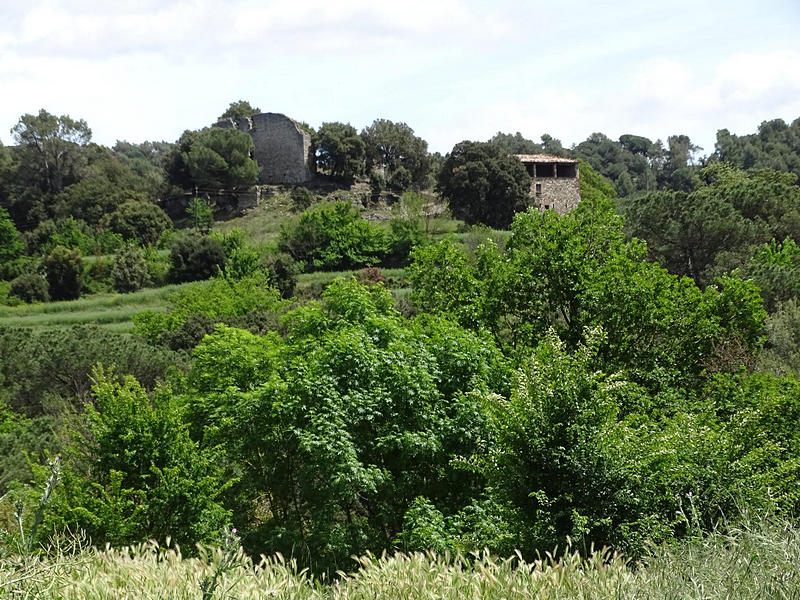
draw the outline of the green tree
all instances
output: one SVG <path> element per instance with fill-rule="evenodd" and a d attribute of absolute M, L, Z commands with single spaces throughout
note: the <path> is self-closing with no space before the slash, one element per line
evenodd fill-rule
<path fill-rule="evenodd" d="M 354 127 L 349 124 L 337 122 L 323 123 L 316 134 L 317 164 L 319 169 L 330 173 L 332 177 L 347 181 L 351 181 L 357 176 L 364 172 L 365 144 Z"/>
<path fill-rule="evenodd" d="M 396 123 L 383 119 L 377 119 L 369 126 L 364 128 L 360 134 L 365 144 L 367 168 L 368 171 L 375 167 L 383 169 L 386 177 L 391 177 L 394 171 L 402 166 L 408 171 L 413 186 L 419 189 L 427 187 L 430 170 L 430 161 L 427 150 L 427 142 L 414 135 L 413 129 L 404 123 Z"/>
<path fill-rule="evenodd" d="M 80 219 L 93 226 L 99 225 L 104 218 L 122 203 L 131 200 L 150 201 L 148 185 L 124 162 L 112 154 L 108 149 L 92 145 L 86 151 L 88 163 L 84 169 L 80 180 L 66 187 L 54 197 L 52 215 L 58 219 L 70 216 Z"/>
<path fill-rule="evenodd" d="M 154 245 L 161 237 L 164 232 L 172 229 L 172 222 L 163 210 L 153 202 L 127 201 L 118 206 L 114 212 L 109 215 L 105 223 L 112 231 L 119 234 L 126 240 L 133 240 L 144 246 Z"/>
<path fill-rule="evenodd" d="M 244 119 L 251 117 L 262 112 L 258 107 L 253 107 L 248 101 L 240 100 L 231 103 L 227 109 L 218 117 L 219 121 L 230 118 L 235 120 Z"/>
<path fill-rule="evenodd" d="M 689 279 L 671 276 L 661 267 L 645 260 L 645 246 L 636 240 L 626 243 L 621 221 L 606 200 L 593 203 L 582 201 L 577 209 L 564 216 L 551 211 L 519 213 L 512 226 L 512 234 L 502 252 L 492 243 L 480 248 L 473 264 L 463 252 L 447 242 L 416 250 L 408 273 L 414 288 L 412 298 L 422 309 L 450 315 L 466 326 L 491 331 L 500 346 L 510 355 L 523 354 L 552 330 L 572 349 L 582 341 L 587 328 L 600 326 L 607 337 L 600 354 L 607 368 L 628 368 L 642 384 L 655 388 L 681 381 L 697 381 L 713 364 L 722 369 L 738 369 L 758 348 L 765 315 L 756 287 L 734 278 L 702 291 Z M 719 353 L 731 351 L 738 346 L 743 352 L 725 363 Z"/>
<path fill-rule="evenodd" d="M 171 183 L 185 189 L 199 188 L 213 190 L 223 189 L 231 191 L 252 186 L 257 182 L 260 169 L 251 156 L 253 149 L 253 142 L 251 136 L 235 129 L 213 127 L 197 131 L 186 131 L 178 141 L 177 147 L 168 160 L 166 169 Z"/>
<path fill-rule="evenodd" d="M 7 276 L 9 264 L 22 256 L 24 249 L 23 243 L 18 231 L 15 226 L 8 213 L 9 212 L 0 206 L 0 277 Z"/>
<path fill-rule="evenodd" d="M 121 384 L 108 374 L 98 371 L 95 375 L 93 402 L 86 405 L 88 427 L 67 455 L 62 486 L 50 522 L 51 530 L 65 525 L 86 531 L 94 543 L 120 545 L 170 537 L 186 549 L 197 543 L 215 541 L 231 517 L 217 499 L 226 486 L 211 450 L 201 449 L 190 439 L 187 427 L 181 420 L 182 408 L 168 390 L 157 390 L 152 399 L 133 377 L 125 377 Z"/>
<path fill-rule="evenodd" d="M 9 296 L 18 298 L 24 302 L 46 302 L 50 300 L 49 290 L 47 280 L 41 275 L 37 273 L 22 273 L 11 281 L 9 292 Z"/>
<path fill-rule="evenodd" d="M 139 290 L 151 283 L 146 257 L 143 251 L 136 246 L 132 245 L 126 246 L 115 255 L 113 265 L 111 271 L 111 276 L 115 290 L 122 293 L 127 293 Z"/>
<path fill-rule="evenodd" d="M 83 285 L 84 264 L 79 252 L 57 245 L 45 259 L 46 278 L 48 282 L 50 295 L 53 300 L 71 300 L 76 299 L 80 296 Z"/>
<path fill-rule="evenodd" d="M 40 179 L 39 183 L 42 190 L 49 193 L 59 192 L 66 184 L 77 177 L 77 170 L 81 166 L 80 147 L 91 140 L 91 131 L 84 120 L 75 120 L 66 115 L 54 116 L 42 108 L 37 115 L 24 114 L 12 129 L 15 141 L 26 150 L 25 159 L 35 164 L 39 172 Z"/>
<path fill-rule="evenodd" d="M 194 197 L 189 203 L 186 209 L 186 214 L 189 216 L 192 227 L 198 231 L 207 233 L 210 229 L 214 222 L 213 213 L 213 205 L 207 200 L 202 198 Z"/>
<path fill-rule="evenodd" d="M 490 341 L 430 315 L 410 323 L 398 315 L 391 295 L 381 286 L 365 286 L 353 281 L 337 280 L 324 292 L 322 303 L 301 307 L 286 316 L 287 335 L 283 340 L 275 334 L 258 337 L 236 329 L 218 327 L 195 351 L 195 361 L 190 375 L 189 413 L 196 433 L 205 446 L 225 445 L 229 466 L 242 474 L 229 495 L 238 528 L 245 531 L 251 552 L 290 552 L 302 563 L 320 571 L 345 567 L 351 554 L 390 547 L 403 526 L 404 516 L 416 497 L 423 495 L 443 511 L 452 512 L 469 502 L 479 483 L 473 474 L 455 467 L 452 461 L 483 437 L 480 394 L 502 390 L 506 365 Z M 262 511 L 249 500 L 255 496 L 265 499 Z"/>
<path fill-rule="evenodd" d="M 772 171 L 742 171 L 720 163 L 712 163 L 699 171 L 700 180 L 698 188 L 691 193 L 662 191 L 627 198 L 618 203 L 618 208 L 625 217 L 627 233 L 647 241 L 650 256 L 674 273 L 692 277 L 702 286 L 712 283 L 715 276 L 744 265 L 751 254 L 751 246 L 785 238 L 800 239 L 800 192 L 793 174 L 783 174 Z"/>
<path fill-rule="evenodd" d="M 514 157 L 502 154 L 492 143 L 471 142 L 465 141 L 456 145 L 446 159 L 439 174 L 436 190 L 448 201 L 453 216 L 471 224 L 480 223 L 499 228 L 507 228 L 516 212 L 525 209 L 529 197 L 531 181 L 523 164 Z"/>

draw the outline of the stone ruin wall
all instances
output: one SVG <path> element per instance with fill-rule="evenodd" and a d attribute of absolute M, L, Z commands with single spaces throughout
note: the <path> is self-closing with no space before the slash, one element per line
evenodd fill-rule
<path fill-rule="evenodd" d="M 534 204 L 539 210 L 544 210 L 545 205 L 559 214 L 566 214 L 577 208 L 580 201 L 580 190 L 579 177 L 569 178 L 537 178 L 532 181 L 530 194 Z M 537 183 L 541 184 L 541 195 L 536 196 L 535 187 Z"/>
<path fill-rule="evenodd" d="M 310 181 L 314 176 L 313 159 L 311 155 L 311 139 L 309 133 L 300 128 L 295 122 L 284 115 L 275 113 L 261 113 L 249 118 L 235 120 L 231 118 L 219 122 L 214 126 L 226 128 L 235 128 L 250 135 L 254 143 L 254 158 L 261 168 L 259 182 L 263 184 L 279 184 L 283 183 L 298 184 Z"/>

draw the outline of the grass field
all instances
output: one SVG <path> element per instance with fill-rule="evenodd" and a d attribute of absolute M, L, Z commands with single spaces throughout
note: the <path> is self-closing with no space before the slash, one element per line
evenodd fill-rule
<path fill-rule="evenodd" d="M 199 558 L 184 558 L 178 549 L 160 549 L 156 543 L 115 550 L 85 550 L 76 554 L 55 553 L 48 557 L 6 557 L 0 561 L 0 597 L 43 600 L 170 599 L 227 599 L 250 600 L 272 598 L 322 600 L 530 600 L 593 599 L 690 600 L 742 600 L 795 599 L 800 597 L 800 530 L 789 523 L 763 523 L 669 546 L 654 548 L 650 557 L 634 565 L 603 550 L 585 559 L 570 553 L 558 561 L 548 557 L 527 563 L 516 558 L 502 560 L 485 555 L 457 558 L 418 554 L 361 558 L 359 569 L 328 584 L 312 579 L 291 562 L 277 556 L 253 562 L 235 549 L 202 551 Z M 227 562 L 230 568 L 219 568 Z"/>
<path fill-rule="evenodd" d="M 169 295 L 187 284 L 179 284 L 156 288 L 149 288 L 128 294 L 100 294 L 75 300 L 16 306 L 17 307 L 0 306 L 0 326 L 55 327 L 89 323 L 96 323 L 115 331 L 126 332 L 132 329 L 132 316 L 145 310 L 159 311 L 165 308 Z"/>
<path fill-rule="evenodd" d="M 149 288 L 128 294 L 99 294 L 72 301 L 65 301 L 15 306 L 0 306 L 0 326 L 48 327 L 59 327 L 92 323 L 96 323 L 110 330 L 121 332 L 130 332 L 133 327 L 133 315 L 146 310 L 161 311 L 166 309 L 169 297 L 172 293 L 190 284 L 178 284 L 157 288 Z M 361 270 L 351 271 L 319 272 L 299 275 L 297 289 L 299 295 L 311 296 L 315 295 L 336 278 L 357 275 Z M 389 287 L 403 287 L 405 280 L 404 269 L 382 269 L 381 272 L 386 279 Z"/>

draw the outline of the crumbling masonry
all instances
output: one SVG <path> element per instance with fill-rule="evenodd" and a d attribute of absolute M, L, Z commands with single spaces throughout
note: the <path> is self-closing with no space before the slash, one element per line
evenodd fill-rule
<path fill-rule="evenodd" d="M 311 138 L 308 132 L 302 129 L 296 122 L 282 114 L 274 113 L 261 113 L 248 118 L 237 119 L 230 118 L 215 123 L 216 127 L 239 129 L 252 137 L 254 144 L 253 157 L 261 169 L 259 182 L 263 184 L 294 184 L 305 183 L 312 179 L 315 169 L 314 157 L 310 156 L 311 150 Z"/>

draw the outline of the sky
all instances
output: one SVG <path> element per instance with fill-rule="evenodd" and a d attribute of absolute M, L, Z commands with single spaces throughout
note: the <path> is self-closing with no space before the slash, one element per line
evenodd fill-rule
<path fill-rule="evenodd" d="M 279 112 L 316 127 L 330 121 L 348 122 L 360 130 L 378 118 L 408 123 L 433 151 L 445 153 L 462 140 L 486 140 L 497 132 L 516 133 L 537 141 L 546 132 L 568 147 L 599 131 L 615 139 L 626 132 L 664 141 L 668 135 L 686 134 L 707 153 L 713 152 L 717 129 L 726 128 L 737 134 L 753 133 L 762 121 L 778 118 L 790 122 L 800 117 L 800 0 L 672 0 L 650 1 L 574 0 L 569 2 L 530 0 L 234 0 L 223 2 L 201 0 L 0 0 L 0 142 L 14 144 L 10 130 L 23 114 L 45 110 L 87 120 L 96 143 L 111 146 L 117 141 L 176 140 L 184 130 L 209 126 L 233 101 L 246 100 L 264 112 Z"/>

